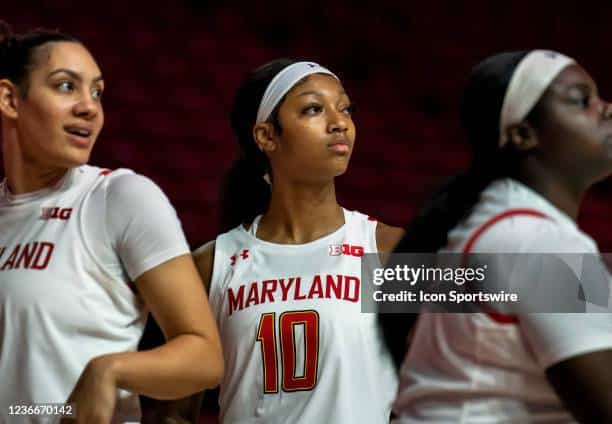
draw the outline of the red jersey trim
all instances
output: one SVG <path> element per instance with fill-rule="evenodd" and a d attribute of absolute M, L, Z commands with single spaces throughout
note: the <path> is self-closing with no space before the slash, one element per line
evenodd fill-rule
<path fill-rule="evenodd" d="M 113 172 L 112 170 L 106 169 L 104 170 L 103 170 L 98 174 L 101 176 L 105 176 Z"/>
<path fill-rule="evenodd" d="M 483 234 L 487 230 L 500 221 L 507 218 L 520 215 L 537 217 L 538 218 L 549 219 L 549 217 L 541 212 L 531 209 L 511 209 L 494 216 L 488 220 L 478 228 L 476 230 L 468 240 L 464 248 L 462 253 L 464 256 L 470 254 L 476 242 Z M 514 315 L 509 315 L 493 312 L 485 312 L 488 317 L 499 324 L 514 324 L 518 323 L 518 317 Z"/>

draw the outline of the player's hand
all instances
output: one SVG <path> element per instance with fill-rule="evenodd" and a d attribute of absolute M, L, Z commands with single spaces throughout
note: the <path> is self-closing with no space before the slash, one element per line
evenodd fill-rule
<path fill-rule="evenodd" d="M 116 378 L 113 371 L 112 359 L 107 356 L 100 356 L 90 361 L 82 373 L 67 402 L 73 404 L 76 414 L 76 418 L 62 420 L 62 424 L 74 424 L 75 422 L 81 424 L 109 424 L 113 416 L 116 402 Z"/>

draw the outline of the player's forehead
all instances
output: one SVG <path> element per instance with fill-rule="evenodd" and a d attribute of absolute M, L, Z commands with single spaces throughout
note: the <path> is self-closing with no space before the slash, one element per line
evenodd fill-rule
<path fill-rule="evenodd" d="M 341 82 L 333 76 L 328 74 L 313 74 L 304 78 L 300 81 L 288 92 L 287 97 L 290 100 L 303 98 L 310 95 L 318 96 L 333 97 L 348 96 Z"/>
<path fill-rule="evenodd" d="M 559 73 L 559 74 L 553 81 L 550 87 L 553 91 L 557 90 L 566 90 L 573 87 L 586 87 L 590 89 L 597 89 L 597 84 L 589 73 L 581 66 L 577 64 L 572 64 Z"/>
<path fill-rule="evenodd" d="M 32 74 L 45 78 L 51 74 L 61 70 L 65 70 L 84 79 L 93 79 L 101 76 L 101 71 L 97 63 L 91 54 L 81 43 L 69 41 L 57 41 L 46 43 L 38 47 L 35 53 Z"/>

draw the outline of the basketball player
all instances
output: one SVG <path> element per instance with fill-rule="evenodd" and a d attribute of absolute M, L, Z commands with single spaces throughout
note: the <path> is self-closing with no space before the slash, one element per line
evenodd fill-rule
<path fill-rule="evenodd" d="M 5 22 L 0 24 L 0 108 L 5 179 L 0 186 L 0 397 L 0 423 L 58 422 L 61 414 L 75 413 L 80 424 L 138 421 L 140 417 L 138 394 L 165 399 L 180 397 L 218 384 L 224 367 L 217 330 L 176 213 L 160 189 L 149 180 L 128 170 L 111 171 L 85 165 L 103 125 L 102 93 L 105 84 L 95 59 L 77 39 L 55 32 L 38 31 L 20 35 L 12 35 Z M 135 352 L 150 310 L 168 338 L 167 344 L 149 351 Z M 40 403 L 71 403 L 62 409 L 35 408 Z"/>
<path fill-rule="evenodd" d="M 360 213 L 344 209 L 337 203 L 333 179 L 346 171 L 354 145 L 355 127 L 351 115 L 351 102 L 340 81 L 331 71 L 315 63 L 281 59 L 266 64 L 254 71 L 238 90 L 231 114 L 231 124 L 241 148 L 242 158 L 230 173 L 225 194 L 225 223 L 232 229 L 198 250 L 195 255 L 200 272 L 209 288 L 211 306 L 219 323 L 226 363 L 226 374 L 221 384 L 221 421 L 225 423 L 387 423 L 396 389 L 396 376 L 390 357 L 384 348 L 374 315 L 360 313 L 360 267 L 362 254 L 390 251 L 401 236 L 402 230 L 379 223 Z"/>
<path fill-rule="evenodd" d="M 599 97 L 596 84 L 586 71 L 571 59 L 555 51 L 535 51 L 502 53 L 488 58 L 474 68 L 463 97 L 462 119 L 474 152 L 474 159 L 470 169 L 447 186 L 411 225 L 396 250 L 406 252 L 435 252 L 439 250 L 461 253 L 599 253 L 595 242 L 578 228 L 575 222 L 583 195 L 591 185 L 612 173 L 612 124 L 609 105 Z M 465 314 L 422 313 L 401 371 L 399 394 L 394 406 L 399 423 L 503 423 L 516 422 L 561 423 L 576 420 L 589 423 L 612 422 L 612 367 L 612 318 L 609 313 L 504 315 L 497 312 Z"/>

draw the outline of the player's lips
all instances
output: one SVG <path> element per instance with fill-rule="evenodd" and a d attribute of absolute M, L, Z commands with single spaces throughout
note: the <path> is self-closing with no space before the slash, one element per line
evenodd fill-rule
<path fill-rule="evenodd" d="M 91 143 L 93 134 L 94 133 L 93 128 L 88 126 L 82 125 L 67 125 L 63 127 L 65 132 L 69 135 L 69 139 L 74 143 L 82 147 L 87 147 Z"/>
<path fill-rule="evenodd" d="M 347 139 L 345 138 L 340 138 L 336 140 L 331 142 L 327 145 L 329 149 L 337 153 L 348 153 L 350 149 L 350 145 Z"/>

